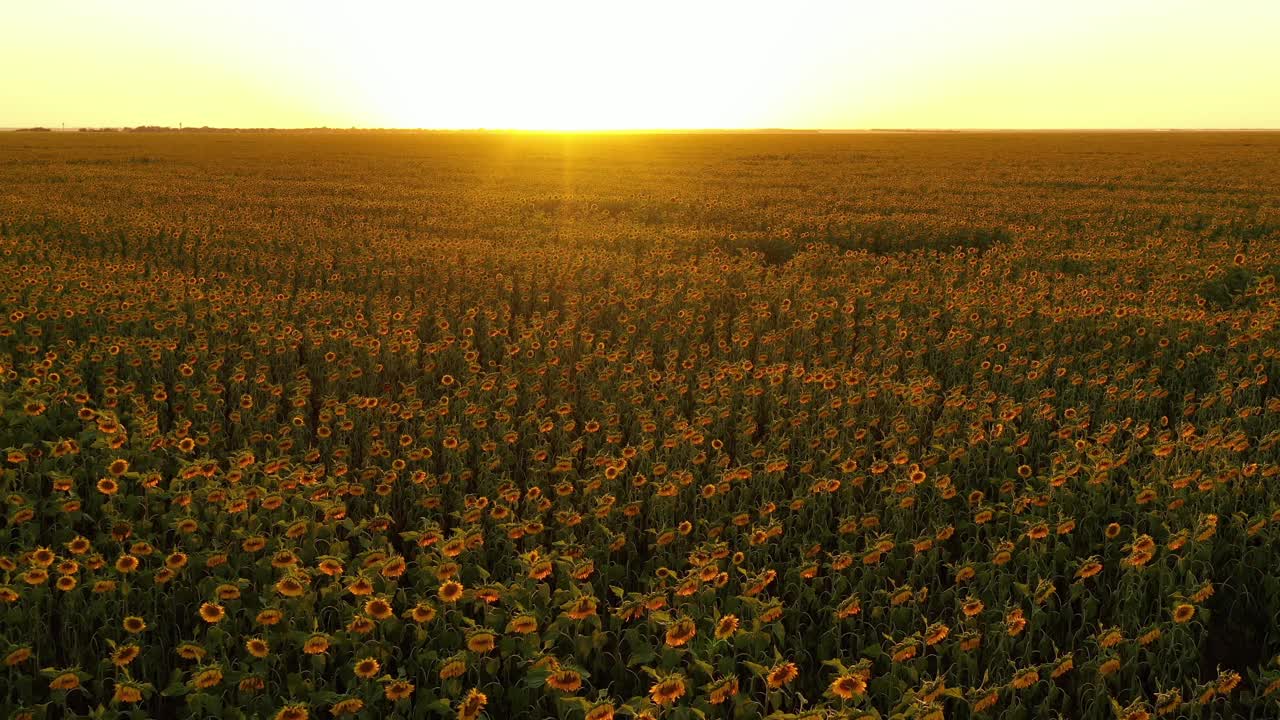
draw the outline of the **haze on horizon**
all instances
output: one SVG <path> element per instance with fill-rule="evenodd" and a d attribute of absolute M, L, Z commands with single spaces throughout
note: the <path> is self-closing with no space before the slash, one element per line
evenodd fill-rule
<path fill-rule="evenodd" d="M 169 125 L 241 127 L 381 127 L 567 129 L 717 128 L 1280 128 L 1280 43 L 1273 42 L 1280 6 L 1275 0 L 1078 0 L 1062 2 L 910 0 L 902 2 L 600 2 L 327 2 L 228 0 L 217 3 L 177 0 L 45 0 L 9 3 L 2 14 L 8 36 L 0 49 L 0 127 Z"/>

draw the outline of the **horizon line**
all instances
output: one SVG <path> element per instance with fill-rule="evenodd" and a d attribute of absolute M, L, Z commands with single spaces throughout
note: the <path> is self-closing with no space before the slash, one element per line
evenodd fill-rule
<path fill-rule="evenodd" d="M 1115 133 L 1232 132 L 1280 132 L 1280 127 L 1186 127 L 1182 126 L 1128 127 L 887 127 L 853 128 L 755 127 L 666 127 L 596 128 L 438 127 L 378 126 L 243 126 L 141 125 L 88 125 L 66 126 L 61 124 L 57 127 L 38 125 L 0 125 L 0 132 L 38 131 L 76 133 L 84 131 L 121 132 L 139 131 L 164 132 L 217 132 L 221 131 L 294 132 L 306 131 L 355 132 L 489 133 L 526 134 L 819 134 L 893 133 Z"/>

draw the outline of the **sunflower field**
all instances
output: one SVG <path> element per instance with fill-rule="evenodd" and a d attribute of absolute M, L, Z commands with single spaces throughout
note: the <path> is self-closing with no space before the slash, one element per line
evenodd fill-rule
<path fill-rule="evenodd" d="M 557 718 L 562 720 L 760 718 L 1280 718 L 1280 390 L 1280 136 L 1259 133 L 586 135 L 337 133 L 0 134 L 0 713 L 9 718 Z"/>

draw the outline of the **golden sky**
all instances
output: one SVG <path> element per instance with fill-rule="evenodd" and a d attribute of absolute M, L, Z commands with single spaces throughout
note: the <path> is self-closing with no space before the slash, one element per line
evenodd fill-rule
<path fill-rule="evenodd" d="M 1280 127 L 1280 0 L 779 0 L 775 2 L 701 0 L 482 1 L 260 0 L 0 0 L 0 127 L 162 125 L 598 129 L 639 128 L 862 128 L 885 127 L 986 128 Z"/>

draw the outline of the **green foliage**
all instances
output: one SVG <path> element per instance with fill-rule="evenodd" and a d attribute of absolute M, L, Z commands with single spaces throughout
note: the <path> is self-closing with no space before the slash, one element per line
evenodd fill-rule
<path fill-rule="evenodd" d="M 1246 308 L 1250 309 L 1258 307 L 1260 295 L 1256 292 L 1258 288 L 1267 285 L 1274 287 L 1276 280 L 1280 275 L 1280 265 L 1257 271 L 1242 267 L 1232 267 L 1219 277 L 1206 281 L 1200 286 L 1198 293 L 1210 307 L 1215 309 Z"/>

